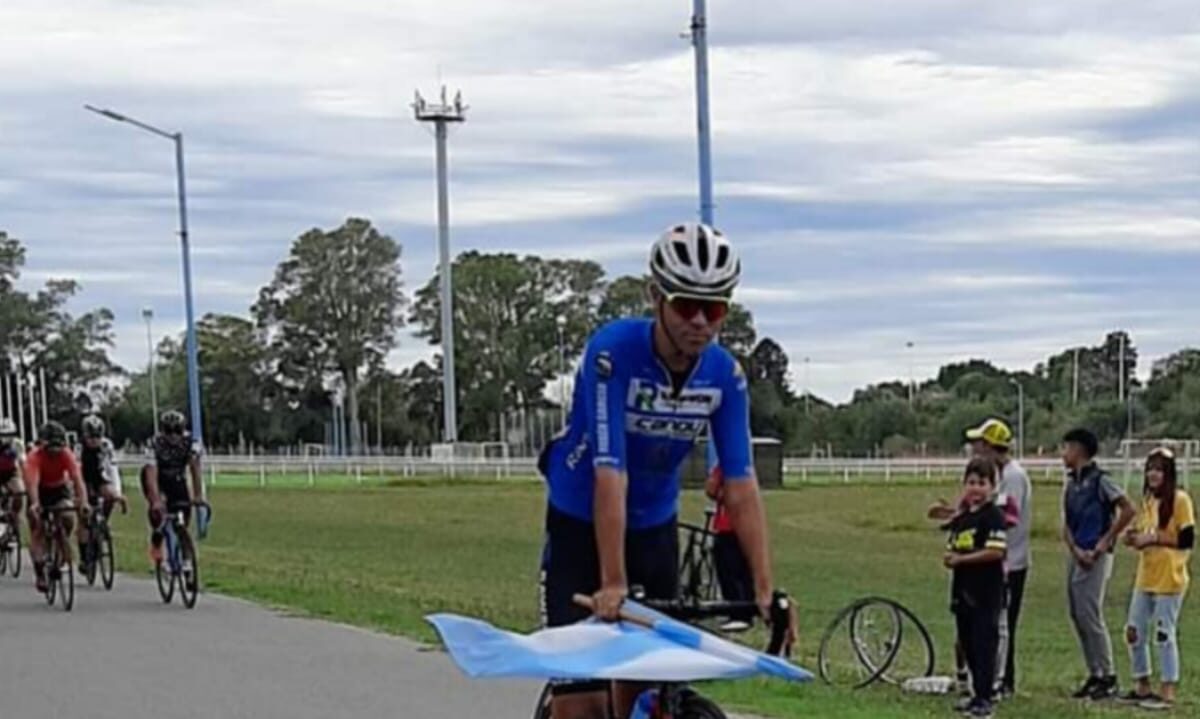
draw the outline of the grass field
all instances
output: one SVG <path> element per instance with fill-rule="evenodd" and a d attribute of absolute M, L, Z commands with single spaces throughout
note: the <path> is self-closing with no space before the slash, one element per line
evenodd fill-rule
<path fill-rule="evenodd" d="M 200 549 L 206 589 L 252 599 L 298 612 L 434 641 L 434 635 L 421 617 L 429 612 L 448 611 L 483 617 L 505 627 L 526 630 L 536 626 L 536 583 L 544 497 L 541 486 L 533 482 L 406 482 L 397 486 L 345 486 L 344 478 L 336 478 L 343 488 L 282 488 L 235 488 L 220 482 L 211 495 L 217 511 L 212 536 Z M 952 673 L 952 624 L 947 609 L 947 578 L 940 564 L 942 537 L 925 522 L 922 509 L 933 499 L 953 493 L 954 485 L 834 485 L 774 491 L 767 494 L 777 578 L 800 602 L 802 629 L 801 663 L 813 667 L 821 631 L 839 608 L 862 594 L 886 594 L 908 605 L 926 622 L 936 641 L 940 673 Z M 1079 651 L 1066 616 L 1062 556 L 1056 538 L 1056 492 L 1048 487 L 1035 489 L 1034 563 L 1019 634 L 1019 698 L 1000 707 L 1000 715 L 1027 717 L 1125 716 L 1141 713 L 1137 709 L 1086 706 L 1067 697 L 1084 674 Z M 950 717 L 949 698 L 906 696 L 887 686 L 855 692 L 754 680 L 708 686 L 705 691 L 731 707 L 777 717 Z M 1108 617 L 1123 683 L 1127 683 L 1128 661 L 1120 638 L 1135 558 L 1122 550 L 1109 592 Z M 1179 716 L 1196 716 L 1200 707 L 1189 691 L 1200 663 L 1200 650 L 1189 640 L 1200 632 L 1200 617 L 1185 604 L 1181 625 L 1184 678 Z M 117 520 L 121 568 L 141 574 L 146 571 L 141 502 L 133 501 L 130 514 Z M 693 492 L 685 496 L 685 514 L 698 515 L 702 498 Z"/>

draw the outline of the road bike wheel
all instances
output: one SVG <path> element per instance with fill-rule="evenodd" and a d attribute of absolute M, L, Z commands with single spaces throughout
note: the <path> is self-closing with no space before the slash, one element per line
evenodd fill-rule
<path fill-rule="evenodd" d="M 894 657 L 885 655 L 875 664 L 869 665 L 863 661 L 864 647 L 857 646 L 852 629 L 855 616 L 861 607 L 874 602 L 870 599 L 860 599 L 843 608 L 828 625 L 820 642 L 818 656 L 818 673 L 827 684 L 857 689 L 870 685 L 881 677 Z M 898 641 L 892 648 L 893 652 L 898 650 Z"/>
<path fill-rule="evenodd" d="M 22 542 L 19 524 L 12 524 L 12 533 L 9 548 L 11 553 L 9 559 L 9 570 L 11 577 L 16 578 L 20 576 L 22 565 Z"/>
<path fill-rule="evenodd" d="M 97 575 L 99 547 L 99 543 L 97 539 L 95 527 L 91 529 L 89 541 L 86 546 L 89 557 L 81 557 L 80 560 L 84 567 L 84 578 L 86 579 L 88 586 L 94 586 Z"/>
<path fill-rule="evenodd" d="M 103 585 L 106 590 L 111 590 L 113 586 L 115 577 L 115 560 L 113 543 L 111 533 L 106 525 L 100 530 L 99 555 L 95 560 L 99 565 L 100 573 Z"/>
<path fill-rule="evenodd" d="M 11 542 L 9 538 L 5 536 L 3 544 L 0 548 L 0 576 L 6 573 L 8 568 L 9 556 L 11 552 Z"/>
<path fill-rule="evenodd" d="M 897 602 L 885 599 L 895 610 L 900 620 L 902 639 L 898 646 L 895 656 L 881 675 L 881 680 L 900 687 L 909 679 L 932 676 L 934 671 L 936 657 L 933 642 L 926 627 L 909 609 Z"/>
<path fill-rule="evenodd" d="M 162 561 L 157 562 L 155 566 L 155 571 L 156 581 L 160 596 L 164 604 L 169 604 L 174 596 L 174 588 L 175 576 L 167 564 L 168 560 L 165 556 Z"/>
<path fill-rule="evenodd" d="M 692 691 L 688 691 L 682 697 L 676 719 L 727 719 L 727 716 L 719 706 L 712 701 Z"/>
<path fill-rule="evenodd" d="M 53 606 L 57 597 L 57 593 L 60 574 L 59 568 L 59 549 L 55 541 L 51 540 L 48 555 L 42 568 L 45 574 L 47 589 L 45 594 L 48 605 Z"/>
<path fill-rule="evenodd" d="M 895 606 L 885 601 L 868 601 L 861 604 L 852 612 L 850 620 L 850 632 L 853 649 L 860 662 L 870 671 L 874 672 L 880 667 L 887 667 L 893 662 L 904 637 L 902 617 Z"/>
<path fill-rule="evenodd" d="M 59 571 L 59 592 L 62 608 L 67 612 L 72 611 L 75 593 L 74 576 L 74 568 L 70 553 L 67 549 L 67 539 L 61 534 L 59 540 L 62 544 L 61 551 L 64 569 Z"/>
<path fill-rule="evenodd" d="M 198 597 L 200 581 L 200 573 L 198 560 L 193 542 L 188 531 L 184 528 L 178 535 L 181 566 L 179 581 L 180 597 L 185 607 L 189 609 L 194 608 Z"/>
<path fill-rule="evenodd" d="M 533 719 L 551 719 L 552 685 L 547 682 L 544 686 L 538 698 L 534 708 Z"/>

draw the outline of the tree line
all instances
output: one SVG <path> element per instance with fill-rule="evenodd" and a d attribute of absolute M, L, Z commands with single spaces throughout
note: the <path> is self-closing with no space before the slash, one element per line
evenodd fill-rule
<path fill-rule="evenodd" d="M 441 437 L 442 400 L 440 356 L 394 371 L 385 362 L 405 326 L 434 347 L 441 344 L 439 276 L 408 293 L 404 288 L 400 244 L 363 218 L 351 218 L 332 230 L 313 228 L 300 235 L 244 315 L 204 314 L 197 327 L 205 438 L 211 448 L 277 448 L 327 443 L 332 402 L 343 397 L 350 451 L 361 452 L 370 447 L 425 448 Z M 1017 427 L 1017 382 L 1025 392 L 1025 451 L 1052 450 L 1065 427 L 1085 424 L 1111 443 L 1127 436 L 1200 438 L 1200 349 L 1185 348 L 1154 363 L 1148 383 L 1137 380 L 1138 349 L 1125 331 L 1111 331 L 1098 345 L 1067 348 L 1026 371 L 1007 371 L 981 359 L 943 366 L 934 377 L 914 383 L 888 381 L 859 389 L 848 402 L 838 404 L 797 392 L 789 381 L 789 356 L 774 339 L 758 334 L 750 308 L 734 303 L 720 340 L 745 367 L 750 381 L 753 433 L 781 439 L 790 453 L 889 456 L 955 452 L 962 445 L 962 429 L 988 416 L 1004 417 Z M 648 313 L 644 276 L 609 277 L 597 262 L 469 251 L 454 259 L 454 317 L 459 438 L 475 442 L 499 441 L 513 412 L 554 413 L 564 392 L 547 390 L 569 373 L 592 329 L 613 318 Z M 104 415 L 117 442 L 144 442 L 153 428 L 149 368 L 122 368 L 111 360 L 114 314 L 103 307 L 73 315 L 66 305 L 82 288 L 72 280 L 48 280 L 40 290 L 22 291 L 17 285 L 27 252 L 17 239 L 0 231 L 0 372 L 46 371 L 50 415 L 73 425 L 88 411 Z M 160 406 L 187 409 L 186 358 L 182 336 L 162 338 L 153 352 Z"/>

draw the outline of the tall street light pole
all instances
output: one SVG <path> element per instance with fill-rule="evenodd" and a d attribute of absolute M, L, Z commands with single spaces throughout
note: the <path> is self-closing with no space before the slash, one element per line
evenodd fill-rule
<path fill-rule="evenodd" d="M 203 448 L 203 429 L 198 367 L 198 351 L 196 335 L 187 210 L 183 141 L 182 132 L 168 132 L 111 110 L 85 105 L 85 109 L 117 122 L 125 123 L 173 142 L 175 148 L 176 182 L 182 262 L 186 319 L 186 342 L 188 389 L 192 438 Z"/>

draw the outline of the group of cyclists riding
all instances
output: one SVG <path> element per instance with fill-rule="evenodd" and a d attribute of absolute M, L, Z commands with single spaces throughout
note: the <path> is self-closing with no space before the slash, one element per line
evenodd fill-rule
<path fill-rule="evenodd" d="M 107 517 L 116 504 L 123 501 L 113 445 L 106 435 L 105 424 L 99 417 L 88 415 L 80 425 L 81 442 L 76 451 L 68 446 L 68 432 L 62 423 L 49 420 L 38 429 L 36 441 L 28 455 L 13 420 L 0 418 L 0 499 L 12 519 L 19 520 L 23 503 L 30 532 L 30 555 L 33 562 L 36 588 L 40 592 L 47 591 L 46 542 L 44 528 L 50 512 L 58 510 L 76 510 L 84 521 L 95 511 Z M 162 526 L 168 512 L 183 512 L 188 518 L 194 503 L 203 502 L 204 494 L 198 451 L 187 432 L 183 414 L 174 410 L 165 412 L 160 419 L 161 432 L 154 437 L 141 473 L 141 485 L 148 509 L 147 518 L 150 531 L 149 556 L 154 565 L 162 561 Z M 75 525 L 71 511 L 62 518 L 68 534 L 74 530 L 78 541 L 78 559 L 81 573 L 98 558 L 89 555 L 91 545 L 87 520 Z M 5 528 L 8 532 L 20 531 L 18 525 Z M 190 472 L 192 483 L 186 481 Z"/>
<path fill-rule="evenodd" d="M 653 317 L 618 319 L 600 328 L 590 337 L 578 370 L 569 422 L 544 450 L 539 465 L 549 485 L 542 572 L 543 614 L 549 627 L 572 623 L 589 614 L 574 601 L 577 594 L 590 595 L 596 616 L 615 620 L 632 586 L 641 588 L 647 599 L 675 599 L 678 589 L 677 515 L 681 466 L 698 440 L 706 437 L 715 445 L 721 476 L 720 501 L 753 577 L 753 594 L 764 620 L 769 619 L 774 588 L 764 510 L 753 466 L 747 377 L 736 359 L 716 342 L 741 274 L 740 258 L 727 237 L 707 224 L 685 223 L 670 227 L 650 248 L 648 297 Z M 101 421 L 91 416 L 83 422 L 82 472 L 66 442 L 65 428 L 52 421 L 39 430 L 38 444 L 23 466 L 39 585 L 43 583 L 40 526 L 44 509 L 72 501 L 72 495 L 88 497 L 83 512 L 118 498 L 111 479 L 112 453 Z M 187 511 L 204 493 L 197 451 L 187 434 L 182 414 L 168 411 L 153 442 L 154 461 L 142 468 L 141 484 L 149 507 L 151 560 L 160 562 L 164 511 Z M 553 719 L 605 719 L 626 716 L 642 687 L 629 683 L 562 681 L 553 686 L 551 712 Z M 22 460 L 11 444 L 1 452 L 17 453 L 6 480 L 17 502 Z M 10 437 L 16 433 L 7 423 L 0 428 Z"/>

